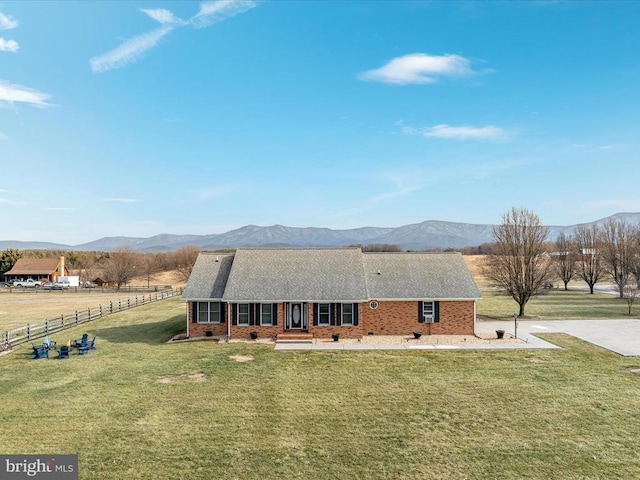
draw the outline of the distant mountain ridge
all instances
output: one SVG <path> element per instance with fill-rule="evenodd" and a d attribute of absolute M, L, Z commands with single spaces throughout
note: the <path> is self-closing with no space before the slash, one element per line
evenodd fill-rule
<path fill-rule="evenodd" d="M 423 250 L 441 248 L 458 248 L 481 245 L 492 241 L 492 232 L 494 225 L 461 223 L 433 220 L 394 228 L 372 227 L 338 230 L 326 228 L 310 227 L 301 228 L 276 225 L 265 227 L 249 225 L 225 233 L 206 235 L 183 235 L 161 234 L 147 238 L 125 237 L 107 237 L 91 242 L 78 245 L 70 245 L 42 242 L 0 241 L 0 249 L 14 248 L 21 249 L 76 250 L 83 251 L 112 251 L 122 247 L 129 247 L 140 252 L 170 252 L 188 245 L 194 245 L 204 250 L 244 247 L 338 247 L 359 244 L 394 244 L 405 250 Z M 640 224 L 640 213 L 619 213 L 588 223 L 601 225 L 610 220 L 623 220 L 631 224 Z M 550 226 L 550 240 L 555 239 L 559 233 L 569 234 L 577 225 L 569 226 Z"/>

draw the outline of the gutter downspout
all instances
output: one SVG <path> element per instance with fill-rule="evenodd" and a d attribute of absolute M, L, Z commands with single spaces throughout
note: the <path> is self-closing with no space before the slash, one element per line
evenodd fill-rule
<path fill-rule="evenodd" d="M 187 300 L 186 305 L 186 309 L 187 327 L 187 337 L 188 339 L 190 335 L 189 328 L 190 324 L 189 313 L 189 303 Z"/>
<path fill-rule="evenodd" d="M 231 336 L 230 337 L 231 329 L 231 320 L 232 322 L 231 315 L 232 313 L 231 308 L 231 304 L 229 303 L 227 304 L 228 308 L 227 325 L 228 334 L 227 332 L 227 342 L 230 340 Z"/>
<path fill-rule="evenodd" d="M 473 332 L 474 336 L 476 336 L 476 332 L 477 316 L 477 310 L 476 312 L 477 304 L 477 300 L 474 300 L 474 315 Z"/>

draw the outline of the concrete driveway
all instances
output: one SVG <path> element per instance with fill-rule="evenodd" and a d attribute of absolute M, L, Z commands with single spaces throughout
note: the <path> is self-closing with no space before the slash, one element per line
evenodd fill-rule
<path fill-rule="evenodd" d="M 536 333 L 565 333 L 581 339 L 624 356 L 640 356 L 640 320 L 580 320 L 550 321 L 520 320 L 518 324 L 518 337 L 525 340 L 531 344 L 541 346 L 548 343 L 532 335 Z M 478 321 L 476 328 L 477 333 L 489 333 L 501 329 L 510 334 L 514 334 L 514 322 L 502 321 Z"/>

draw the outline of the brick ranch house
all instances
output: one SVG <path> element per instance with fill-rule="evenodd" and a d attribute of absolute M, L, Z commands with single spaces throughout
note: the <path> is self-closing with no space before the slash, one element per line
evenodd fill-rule
<path fill-rule="evenodd" d="M 259 338 L 270 338 L 285 334 L 305 334 L 318 338 L 330 338 L 336 333 L 345 338 L 358 338 L 364 335 L 406 335 L 418 330 L 424 334 L 473 335 L 475 331 L 476 305 L 480 293 L 461 255 L 457 253 L 363 253 L 360 248 L 318 248 L 278 249 L 240 248 L 233 254 L 200 253 L 181 298 L 187 303 L 187 336 L 192 337 L 210 335 L 234 338 L 251 338 L 251 332 L 257 332 Z"/>

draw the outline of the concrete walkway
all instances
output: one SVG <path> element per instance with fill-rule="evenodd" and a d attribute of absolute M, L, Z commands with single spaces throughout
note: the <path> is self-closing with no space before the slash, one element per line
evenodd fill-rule
<path fill-rule="evenodd" d="M 624 356 L 640 356 L 640 320 L 623 320 L 581 320 L 547 321 L 526 320 L 518 321 L 518 337 L 530 342 L 545 342 L 533 336 L 534 333 L 565 333 Z M 510 334 L 514 334 L 514 322 L 498 321 L 478 321 L 477 326 L 477 333 L 486 333 L 501 329 Z"/>
<path fill-rule="evenodd" d="M 291 343 L 275 345 L 275 350 L 285 351 L 302 350 L 432 350 L 511 350 L 534 349 L 556 349 L 560 347 L 532 335 L 536 333 L 565 333 L 581 339 L 624 356 L 640 356 L 640 320 L 583 320 L 549 321 L 519 320 L 518 325 L 517 336 L 526 343 L 482 344 L 450 344 L 442 345 L 405 343 L 384 345 L 380 344 L 343 344 L 339 342 L 334 342 L 318 344 L 303 344 Z M 476 333 L 492 333 L 499 329 L 503 330 L 509 334 L 514 334 L 514 323 L 505 321 L 477 321 Z"/>

